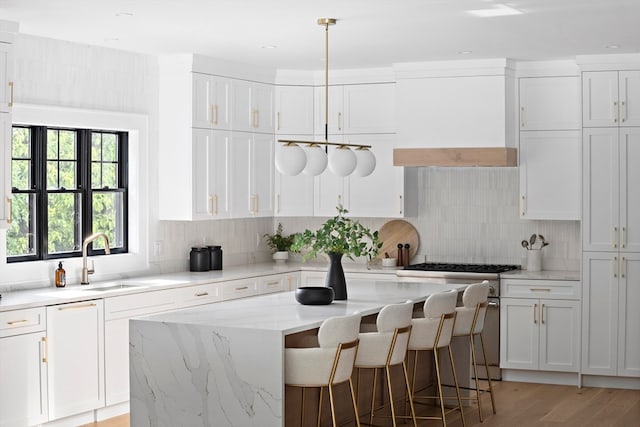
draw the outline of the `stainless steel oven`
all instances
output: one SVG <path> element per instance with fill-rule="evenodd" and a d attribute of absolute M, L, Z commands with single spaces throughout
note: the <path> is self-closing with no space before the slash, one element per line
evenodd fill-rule
<path fill-rule="evenodd" d="M 519 266 L 511 265 L 461 264 L 435 263 L 422 263 L 409 266 L 397 271 L 397 276 L 402 280 L 422 280 L 427 279 L 431 282 L 440 283 L 451 283 L 470 284 L 485 280 L 489 281 L 490 287 L 488 307 L 483 332 L 486 353 L 491 379 L 501 379 L 501 374 L 499 366 L 500 358 L 500 284 L 499 273 L 520 268 Z M 484 368 L 484 360 L 478 340 L 477 348 L 479 375 L 482 379 L 487 377 Z"/>

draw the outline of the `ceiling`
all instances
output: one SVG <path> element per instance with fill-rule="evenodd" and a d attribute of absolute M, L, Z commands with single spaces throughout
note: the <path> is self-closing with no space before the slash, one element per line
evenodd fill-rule
<path fill-rule="evenodd" d="M 318 69 L 323 66 L 324 48 L 324 31 L 315 21 L 322 17 L 338 18 L 338 23 L 329 30 L 330 66 L 335 69 L 389 66 L 394 63 L 439 60 L 491 58 L 504 57 L 521 60 L 566 59 L 585 54 L 640 53 L 640 0 L 516 0 L 503 2 L 488 0 L 134 0 L 0 0 L 0 19 L 19 22 L 21 33 L 150 54 L 195 53 L 231 61 L 284 69 Z M 509 6 L 522 14 L 492 17 L 475 17 L 467 11 L 498 8 Z"/>

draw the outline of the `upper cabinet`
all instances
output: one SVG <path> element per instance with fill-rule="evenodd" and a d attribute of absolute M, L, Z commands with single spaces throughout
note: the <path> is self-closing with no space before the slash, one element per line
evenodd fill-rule
<path fill-rule="evenodd" d="M 236 131 L 241 131 L 265 133 L 272 133 L 275 131 L 274 120 L 274 86 L 269 84 L 253 82 L 243 80 L 233 79 L 231 84 L 232 96 L 232 102 L 231 106 L 232 116 L 232 129 Z"/>
<path fill-rule="evenodd" d="M 0 112 L 10 112 L 13 103 L 14 97 L 13 66 L 12 44 L 8 42 L 3 41 L 1 34 L 0 36 Z"/>
<path fill-rule="evenodd" d="M 328 97 L 328 112 L 325 111 L 325 87 L 315 87 L 315 133 L 320 136 L 325 134 L 324 124 L 327 123 L 329 135 L 373 133 L 394 133 L 396 129 L 396 92 L 395 83 L 378 83 L 374 84 L 361 84 L 330 86 Z"/>
<path fill-rule="evenodd" d="M 17 32 L 17 25 L 0 20 L 0 164 L 2 168 L 0 175 L 0 228 L 5 228 L 10 224 L 11 218 L 11 131 L 12 125 L 11 112 L 14 100 L 13 61 L 13 34 L 8 31 L 13 31 Z"/>
<path fill-rule="evenodd" d="M 193 73 L 193 88 L 192 101 L 193 117 L 192 126 L 198 128 L 231 130 L 230 105 L 230 92 L 231 80 L 227 78 L 198 73 Z"/>
<path fill-rule="evenodd" d="M 276 101 L 275 106 L 276 115 L 275 122 L 275 132 L 278 134 L 301 135 L 313 135 L 314 131 L 314 88 L 311 86 L 277 86 L 275 90 Z"/>
<path fill-rule="evenodd" d="M 580 78 L 576 76 L 561 76 L 559 77 L 543 77 L 519 78 L 519 126 L 521 131 L 536 130 L 580 130 Z"/>
<path fill-rule="evenodd" d="M 582 97 L 583 101 L 583 127 L 606 127 L 629 126 L 640 126 L 640 71 L 591 71 L 583 73 Z"/>

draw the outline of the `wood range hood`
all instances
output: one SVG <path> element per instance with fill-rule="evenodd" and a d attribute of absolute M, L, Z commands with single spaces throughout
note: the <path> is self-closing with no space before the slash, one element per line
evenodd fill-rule
<path fill-rule="evenodd" d="M 475 166 L 480 167 L 512 167 L 517 166 L 517 148 L 495 147 L 452 147 L 448 148 L 396 148 L 393 152 L 393 166 L 416 167 L 471 167 Z"/>

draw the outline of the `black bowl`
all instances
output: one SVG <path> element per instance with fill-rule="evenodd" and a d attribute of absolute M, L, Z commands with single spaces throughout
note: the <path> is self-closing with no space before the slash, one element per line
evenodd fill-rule
<path fill-rule="evenodd" d="M 304 305 L 326 305 L 331 304 L 334 298 L 334 292 L 332 287 L 324 287 L 306 286 L 304 287 L 300 287 L 295 290 L 295 297 L 297 302 Z"/>

